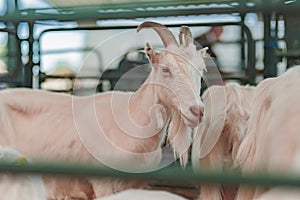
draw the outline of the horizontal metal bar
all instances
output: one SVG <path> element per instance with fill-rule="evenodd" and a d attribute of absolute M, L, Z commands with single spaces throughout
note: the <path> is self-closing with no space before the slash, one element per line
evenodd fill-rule
<path fill-rule="evenodd" d="M 73 31 L 88 30 L 86 31 L 99 30 L 115 30 L 132 29 L 136 29 L 137 27 L 137 25 L 122 25 L 118 26 L 97 26 L 79 27 L 75 27 L 67 28 L 63 27 L 59 28 L 50 28 L 42 31 L 37 39 L 39 41 L 40 39 L 43 35 L 44 34 L 48 32 Z M 241 26 L 245 27 L 245 24 L 242 22 L 209 22 L 205 23 L 185 23 L 185 25 L 187 25 L 191 27 L 204 26 Z M 164 24 L 168 27 L 178 27 L 182 26 L 182 23 L 174 23 L 170 24 Z"/>
<path fill-rule="evenodd" d="M 300 186 L 300 176 L 285 176 L 282 174 L 274 174 L 270 175 L 254 174 L 241 176 L 235 173 L 223 172 L 209 172 L 202 169 L 198 173 L 194 173 L 190 167 L 184 170 L 178 167 L 172 166 L 167 167 L 160 170 L 146 173 L 129 173 L 116 170 L 106 167 L 95 166 L 90 165 L 72 164 L 43 163 L 38 163 L 31 165 L 20 165 L 4 163 L 0 163 L 0 171 L 4 172 L 21 173 L 33 173 L 44 174 L 63 175 L 78 176 L 109 177 L 129 179 L 138 179 L 162 181 L 169 181 L 173 183 L 177 182 L 181 183 L 185 182 L 190 183 L 217 183 L 235 185 L 239 184 L 256 185 L 262 185 L 275 186 L 279 185 L 292 186 Z"/>
<path fill-rule="evenodd" d="M 6 32 L 10 34 L 16 34 L 16 30 L 8 28 L 0 28 L 0 32 Z M 0 20 L 1 22 L 1 17 Z"/>
<path fill-rule="evenodd" d="M 96 19 L 129 19 L 140 18 L 155 17 L 178 16 L 184 16 L 208 14 L 223 14 L 236 13 L 259 12 L 269 13 L 274 12 L 299 14 L 299 4 L 295 3 L 292 5 L 286 5 L 275 3 L 267 6 L 259 4 L 254 6 L 218 7 L 189 7 L 184 3 L 176 3 L 174 8 L 170 9 L 175 4 L 168 2 L 159 6 L 159 4 L 140 4 L 136 5 L 130 4 L 123 8 L 122 5 L 116 4 L 106 7 L 101 5 L 92 7 L 69 8 L 49 9 L 48 14 L 45 10 L 33 9 L 16 12 L 14 14 L 2 16 L 0 20 L 5 22 L 12 21 L 18 21 L 16 22 L 25 21 L 48 20 L 69 21 Z M 196 1 L 189 5 L 201 5 L 201 1 Z M 58 13 L 50 13 L 51 10 Z"/>
<path fill-rule="evenodd" d="M 74 5 L 74 6 L 71 4 L 67 6 L 59 6 L 59 8 L 56 4 L 55 8 L 59 10 L 66 10 L 70 9 L 74 10 L 75 9 L 79 9 L 83 7 L 89 8 L 93 8 L 97 7 L 103 9 L 103 10 L 120 9 L 128 9 L 149 8 L 154 8 L 171 7 L 186 6 L 205 5 L 218 4 L 216 5 L 225 4 L 230 4 L 238 2 L 235 0 L 183 0 L 185 1 L 179 0 L 162 0 L 164 1 L 159 0 L 153 1 L 154 0 L 148 1 L 141 1 L 135 0 L 137 1 L 128 1 L 124 3 L 116 2 L 118 3 L 110 3 L 112 2 L 107 3 L 99 2 L 98 4 L 88 5 L 90 4 Z M 46 8 L 40 8 L 37 10 L 47 10 L 52 9 L 48 7 L 44 7 Z M 21 10 L 25 10 L 27 9 L 23 9 Z"/>
<path fill-rule="evenodd" d="M 300 49 L 293 49 L 295 50 L 290 50 L 286 52 L 284 52 L 277 50 L 275 51 L 275 55 L 281 57 L 300 57 Z"/>

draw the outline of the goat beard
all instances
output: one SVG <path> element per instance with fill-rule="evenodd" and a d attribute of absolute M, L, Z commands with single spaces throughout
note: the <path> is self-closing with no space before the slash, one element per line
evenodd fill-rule
<path fill-rule="evenodd" d="M 179 160 L 182 167 L 185 167 L 188 161 L 189 155 L 189 148 L 192 142 L 192 129 L 185 124 L 182 117 L 181 117 L 180 113 L 176 112 L 175 112 L 172 117 L 168 128 L 168 135 L 167 140 L 173 149 L 175 158 L 179 157 Z"/>

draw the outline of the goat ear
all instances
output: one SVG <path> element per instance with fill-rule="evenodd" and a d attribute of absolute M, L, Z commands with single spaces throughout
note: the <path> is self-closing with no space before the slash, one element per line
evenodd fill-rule
<path fill-rule="evenodd" d="M 208 57 L 207 52 L 209 48 L 207 47 L 206 47 L 202 48 L 202 49 L 198 51 L 201 56 L 204 60 Z"/>
<path fill-rule="evenodd" d="M 158 53 L 155 52 L 149 43 L 146 43 L 145 50 L 147 56 L 149 60 L 152 64 L 157 63 L 158 63 Z"/>

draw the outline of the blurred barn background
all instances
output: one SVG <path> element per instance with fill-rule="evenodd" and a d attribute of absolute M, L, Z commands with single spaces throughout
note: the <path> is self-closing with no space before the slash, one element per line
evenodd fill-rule
<path fill-rule="evenodd" d="M 191 27 L 194 38 L 200 45 L 210 47 L 211 62 L 208 62 L 209 69 L 206 78 L 212 85 L 215 80 L 215 75 L 220 70 L 223 80 L 234 80 L 244 83 L 256 84 L 265 77 L 270 77 L 279 75 L 289 67 L 299 64 L 299 52 L 300 44 L 299 39 L 300 29 L 298 17 L 299 3 L 295 0 L 263 0 L 236 1 L 224 0 L 214 1 L 196 0 L 192 1 L 146 0 L 142 1 L 80 0 L 65 1 L 61 0 L 0 0 L 0 6 L 0 60 L 0 76 L 1 88 L 14 87 L 22 87 L 42 88 L 47 90 L 69 92 L 80 95 L 115 89 L 128 90 L 135 90 L 148 72 L 146 67 L 134 68 L 148 62 L 142 52 L 146 41 L 151 42 L 159 48 L 162 44 L 157 42 L 157 36 L 150 31 L 143 34 L 137 35 L 135 29 L 141 22 L 148 20 L 156 21 L 171 27 L 174 33 L 178 32 L 178 27 L 183 24 Z M 121 75 L 133 68 L 135 69 L 120 80 Z M 219 28 L 219 32 L 213 31 Z"/>

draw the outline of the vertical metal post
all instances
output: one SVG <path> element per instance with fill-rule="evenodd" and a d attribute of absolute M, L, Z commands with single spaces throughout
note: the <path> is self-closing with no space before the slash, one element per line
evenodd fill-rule
<path fill-rule="evenodd" d="M 243 28 L 245 35 L 246 33 L 247 41 L 247 46 L 248 44 L 247 53 L 247 67 L 245 70 L 248 77 L 248 83 L 252 85 L 255 85 L 256 83 L 256 77 L 255 60 L 255 51 L 256 53 L 255 46 L 255 42 L 252 36 L 252 34 L 249 28 L 243 23 L 241 23 L 241 25 Z"/>
<path fill-rule="evenodd" d="M 271 13 L 265 13 L 264 16 L 264 67 L 265 65 L 264 72 L 264 78 L 273 77 L 277 75 L 277 69 L 275 63 L 275 45 L 274 36 L 272 35 L 271 20 Z"/>
<path fill-rule="evenodd" d="M 13 72 L 10 82 L 12 82 L 17 86 L 21 86 L 22 84 L 20 79 L 21 77 L 22 62 L 21 55 L 21 42 L 19 38 L 17 33 L 19 22 L 13 21 L 6 22 L 7 29 L 13 30 L 12 32 L 8 34 L 8 39 L 7 43 L 8 51 L 7 56 L 8 58 L 7 63 L 9 67 L 10 72 Z M 6 3 L 7 8 L 6 10 L 6 14 L 4 15 L 14 15 L 18 14 L 18 0 L 7 0 Z"/>
<path fill-rule="evenodd" d="M 22 60 L 21 45 L 21 41 L 18 36 L 18 33 L 17 32 L 19 23 L 15 24 L 16 33 L 15 34 L 16 45 L 15 43 L 16 53 L 15 51 L 16 55 L 16 65 L 18 69 L 21 70 L 23 66 Z M 17 77 L 19 81 L 17 82 L 20 82 L 20 75 L 21 75 L 23 74 L 19 72 L 21 71 L 19 71 L 18 76 L 19 77 Z"/>
<path fill-rule="evenodd" d="M 245 70 L 245 59 L 246 61 L 245 54 L 245 35 L 244 35 L 245 33 L 244 26 L 241 26 L 241 52 L 242 70 Z M 241 20 L 243 24 L 244 22 L 245 16 L 244 12 L 242 15 L 241 13 Z"/>
<path fill-rule="evenodd" d="M 23 66 L 22 75 L 22 86 L 24 87 L 28 87 L 32 88 L 32 80 L 33 76 L 32 72 L 33 66 L 33 50 L 34 38 L 33 34 L 34 26 L 34 22 L 28 22 L 29 32 L 28 43 L 29 47 L 28 58 L 28 62 L 27 64 Z"/>
<path fill-rule="evenodd" d="M 13 14 L 16 8 L 16 6 L 17 0 L 14 1 L 10 0 L 6 0 L 6 7 L 7 7 L 6 11 L 6 15 L 10 15 Z"/>
<path fill-rule="evenodd" d="M 279 14 L 276 13 L 275 18 L 275 24 L 276 22 L 275 26 L 275 30 L 273 31 L 275 31 L 274 36 L 274 40 L 277 41 L 278 41 L 279 37 L 278 38 L 279 26 L 279 18 L 280 18 Z"/>

